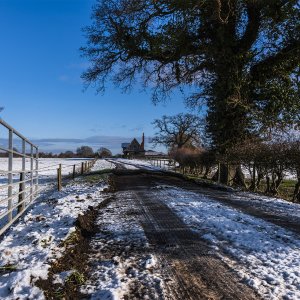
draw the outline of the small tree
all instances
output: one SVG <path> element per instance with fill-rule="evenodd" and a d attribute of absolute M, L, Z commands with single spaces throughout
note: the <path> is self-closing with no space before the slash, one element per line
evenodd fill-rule
<path fill-rule="evenodd" d="M 98 149 L 97 152 L 97 153 L 100 158 L 111 157 L 112 157 L 112 152 L 108 149 L 104 147 L 102 147 Z"/>
<path fill-rule="evenodd" d="M 87 146 L 82 146 L 78 148 L 77 148 L 76 152 L 79 157 L 93 157 L 94 155 L 93 149 L 91 147 Z"/>
<path fill-rule="evenodd" d="M 190 114 L 181 114 L 183 113 L 172 116 L 164 116 L 160 119 L 156 119 L 153 123 L 158 130 L 154 137 L 152 141 L 155 144 L 159 144 L 164 145 L 170 149 L 174 148 L 179 149 L 184 147 L 187 148 L 194 148 L 200 145 L 201 141 L 200 137 L 201 129 L 203 126 L 203 120 L 197 116 Z"/>

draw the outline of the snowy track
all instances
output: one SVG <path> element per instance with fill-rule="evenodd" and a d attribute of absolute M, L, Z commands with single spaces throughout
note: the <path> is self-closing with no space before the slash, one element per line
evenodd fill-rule
<path fill-rule="evenodd" d="M 277 220 L 281 227 L 266 220 L 265 215 L 261 218 L 244 213 L 230 204 L 226 205 L 215 200 L 211 191 L 210 196 L 201 193 L 202 189 L 191 183 L 175 178 L 153 174 L 133 175 L 124 172 L 124 176 L 116 176 L 117 186 L 121 190 L 131 191 L 137 202 L 144 212 L 141 218 L 148 239 L 153 245 L 157 255 L 161 257 L 163 264 L 167 266 L 177 282 L 177 291 L 171 290 L 174 294 L 174 299 L 180 299 L 179 295 L 184 295 L 184 299 L 198 299 L 196 295 L 202 295 L 204 299 L 224 297 L 228 299 L 254 299 L 257 292 L 262 299 L 300 299 L 300 235 L 296 232 L 289 230 L 289 225 L 277 215 Z M 269 213 L 277 213 L 290 204 L 279 201 L 277 205 L 276 199 L 270 199 L 266 203 Z M 300 208 L 295 207 L 292 219 L 296 218 Z M 254 292 L 249 292 L 245 286 L 249 286 Z M 273 211 L 272 206 L 278 208 Z"/>
<path fill-rule="evenodd" d="M 232 271 L 229 267 L 216 256 L 214 251 L 205 240 L 191 229 L 165 202 L 166 198 L 157 187 L 156 181 L 157 179 L 156 175 L 127 175 L 123 176 L 117 176 L 114 178 L 117 189 L 121 192 L 129 191 L 135 200 L 136 206 L 142 212 L 139 217 L 154 253 L 159 259 L 164 271 L 166 294 L 172 299 L 218 299 L 222 298 L 231 299 L 258 299 L 259 297 L 239 279 L 236 273 Z"/>

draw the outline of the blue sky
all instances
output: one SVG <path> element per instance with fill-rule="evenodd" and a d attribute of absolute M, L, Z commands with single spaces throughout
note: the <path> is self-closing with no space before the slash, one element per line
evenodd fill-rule
<path fill-rule="evenodd" d="M 139 137 L 144 130 L 146 136 L 153 136 L 153 127 L 151 122 L 165 114 L 170 115 L 185 111 L 180 95 L 168 103 L 155 106 L 151 103 L 150 92 L 140 92 L 141 88 L 137 85 L 131 94 L 124 94 L 116 88 L 109 84 L 107 90 L 104 95 L 97 95 L 93 87 L 83 92 L 83 84 L 80 77 L 87 63 L 80 56 L 79 48 L 86 43 L 81 29 L 90 23 L 91 8 L 95 1 L 87 0 L 0 0 L 0 38 L 1 42 L 0 69 L 0 106 L 6 107 L 0 116 L 27 137 L 34 139 L 84 139 L 97 136 L 97 147 L 101 142 L 98 137 L 113 136 L 130 138 L 135 136 Z M 41 144 L 42 150 L 58 151 L 75 147 L 62 142 L 56 147 L 53 141 L 50 148 L 47 143 Z M 115 143 L 113 147 L 114 152 L 119 152 Z"/>

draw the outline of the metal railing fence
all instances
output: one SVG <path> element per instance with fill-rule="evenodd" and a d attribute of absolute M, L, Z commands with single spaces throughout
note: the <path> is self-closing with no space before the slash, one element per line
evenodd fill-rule
<path fill-rule="evenodd" d="M 37 197 L 39 181 L 39 160 L 38 147 L 32 143 L 26 138 L 12 127 L 4 121 L 0 119 L 0 130 L 6 132 L 5 136 L 1 139 L 1 143 L 5 143 L 8 145 L 1 145 L 0 148 L 1 157 L 5 158 L 4 164 L 7 159 L 7 169 L 0 170 L 2 184 L 0 184 L 0 235 L 15 221 L 21 216 L 33 200 Z M 21 158 L 21 167 L 15 169 L 16 158 Z"/>

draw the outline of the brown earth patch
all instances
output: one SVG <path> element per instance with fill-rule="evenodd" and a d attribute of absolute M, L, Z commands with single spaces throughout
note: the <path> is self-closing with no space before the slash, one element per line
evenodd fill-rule
<path fill-rule="evenodd" d="M 83 215 L 79 215 L 75 223 L 76 229 L 62 244 L 66 249 L 64 255 L 52 264 L 48 274 L 48 278 L 45 280 L 40 279 L 35 284 L 44 291 L 46 299 L 63 299 L 70 300 L 83 299 L 84 295 L 80 293 L 80 287 L 84 282 L 88 275 L 89 268 L 88 264 L 89 248 L 90 240 L 97 231 L 96 221 L 99 211 L 108 205 L 115 197 L 109 196 L 97 206 L 95 207 L 90 206 L 88 210 Z M 64 284 L 58 283 L 53 283 L 56 275 L 62 272 L 73 270 L 73 271 L 68 277 Z"/>

